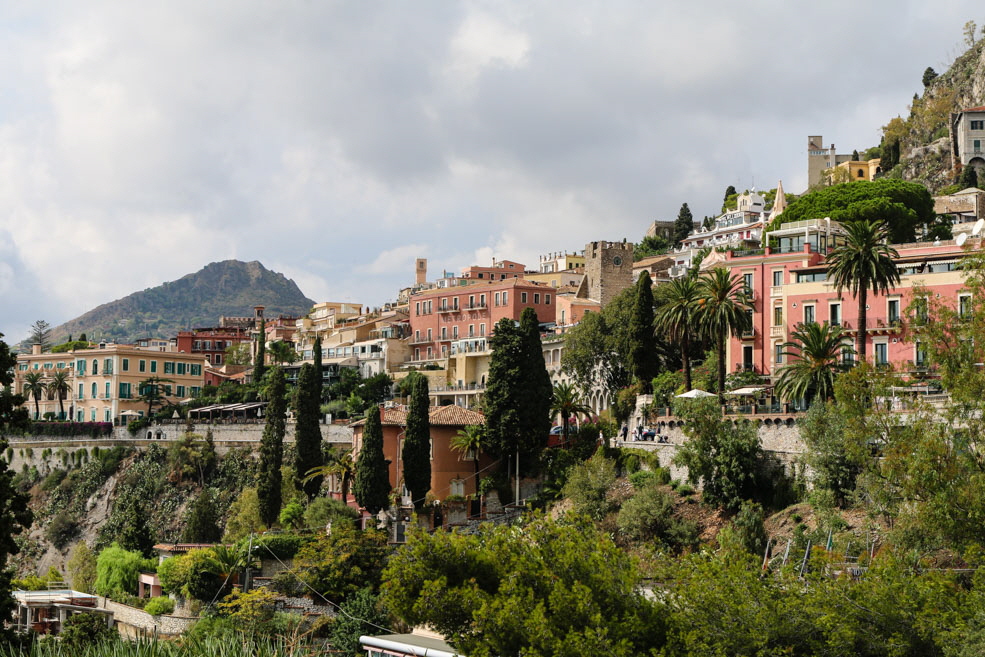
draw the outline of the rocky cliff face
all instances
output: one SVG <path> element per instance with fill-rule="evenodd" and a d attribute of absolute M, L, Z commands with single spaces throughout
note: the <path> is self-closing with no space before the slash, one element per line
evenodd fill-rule
<path fill-rule="evenodd" d="M 951 115 L 965 108 L 985 105 L 985 38 L 957 58 L 948 70 L 932 81 L 921 96 L 915 97 L 907 119 L 894 119 L 886 127 L 886 136 L 898 136 L 901 141 L 901 163 L 889 174 L 924 184 L 934 192 L 955 182 L 958 174 L 951 156 L 950 126 Z"/>

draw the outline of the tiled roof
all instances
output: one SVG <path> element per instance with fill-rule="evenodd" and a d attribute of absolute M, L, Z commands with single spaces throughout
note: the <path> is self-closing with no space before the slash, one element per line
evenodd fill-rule
<path fill-rule="evenodd" d="M 967 108 L 962 111 L 966 112 L 980 112 L 985 111 L 985 106 L 979 106 L 977 107 Z"/>
<path fill-rule="evenodd" d="M 431 425 L 438 426 L 457 426 L 484 425 L 485 421 L 482 413 L 454 405 L 429 407 L 429 420 Z M 405 426 L 407 417 L 408 408 L 402 405 L 397 405 L 391 408 L 383 408 L 382 425 L 399 426 Z M 366 420 L 358 420 L 352 426 L 362 426 Z"/>

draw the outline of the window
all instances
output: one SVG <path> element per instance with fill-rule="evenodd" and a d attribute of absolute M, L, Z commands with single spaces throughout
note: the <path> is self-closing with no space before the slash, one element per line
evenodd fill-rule
<path fill-rule="evenodd" d="M 976 154 L 977 153 L 981 152 L 981 140 L 973 140 L 973 150 Z"/>
<path fill-rule="evenodd" d="M 202 372 L 202 364 L 191 364 L 190 367 L 190 374 L 193 376 L 201 376 Z"/>
<path fill-rule="evenodd" d="M 475 299 L 474 295 L 470 295 L 469 298 L 469 308 L 474 308 L 475 306 Z"/>
<path fill-rule="evenodd" d="M 475 326 L 474 324 L 470 324 L 469 326 L 468 337 L 474 337 L 474 330 Z"/>
<path fill-rule="evenodd" d="M 545 294 L 545 302 L 544 300 L 545 305 L 550 305 L 551 303 L 551 295 L 549 294 Z"/>
<path fill-rule="evenodd" d="M 500 304 L 501 295 L 498 292 L 494 294 L 494 304 L 497 306 L 501 305 Z"/>
<path fill-rule="evenodd" d="M 889 299 L 887 307 L 887 319 L 890 324 L 895 324 L 899 322 L 900 318 L 899 314 L 900 304 L 900 299 Z"/>
<path fill-rule="evenodd" d="M 156 361 L 150 361 L 150 372 L 155 374 L 158 370 L 158 362 Z"/>
<path fill-rule="evenodd" d="M 144 360 L 139 360 L 138 367 L 139 372 L 145 372 L 146 370 L 146 361 Z"/>
<path fill-rule="evenodd" d="M 479 335 L 481 336 L 485 336 L 486 324 L 482 323 L 478 326 L 480 327 L 479 331 Z"/>
<path fill-rule="evenodd" d="M 122 361 L 121 370 L 125 372 L 129 371 L 129 359 L 123 357 Z"/>
<path fill-rule="evenodd" d="M 415 330 L 415 342 L 420 342 L 421 339 L 421 335 L 420 330 Z"/>
<path fill-rule="evenodd" d="M 80 383 L 78 385 L 78 391 L 77 398 L 80 400 L 84 399 L 84 384 Z"/>
<path fill-rule="evenodd" d="M 915 317 L 918 323 L 926 323 L 928 320 L 928 313 L 927 298 L 919 298 L 914 301 Z"/>
<path fill-rule="evenodd" d="M 77 412 L 77 421 L 79 422 L 83 422 L 84 420 L 84 410 L 82 409 L 78 409 Z"/>
<path fill-rule="evenodd" d="M 177 370 L 176 374 L 181 375 L 182 375 L 186 374 L 187 366 L 187 364 L 182 362 L 178 362 L 177 365 Z"/>
<path fill-rule="evenodd" d="M 447 327 L 442 327 L 441 330 L 441 338 L 442 340 L 447 339 Z"/>
<path fill-rule="evenodd" d="M 93 382 L 91 385 L 91 398 L 96 399 L 98 398 L 98 392 L 97 383 Z"/>
<path fill-rule="evenodd" d="M 782 343 L 775 343 L 774 348 L 774 362 L 777 364 L 782 364 L 783 360 L 783 348 Z"/>
<path fill-rule="evenodd" d="M 427 337 L 428 341 L 431 341 L 433 338 L 432 330 L 433 329 L 429 328 L 427 330 Z"/>
<path fill-rule="evenodd" d="M 533 298 L 533 303 L 536 304 L 540 304 L 540 293 L 534 293 Z"/>
<path fill-rule="evenodd" d="M 163 389 L 165 396 L 172 396 L 172 386 L 169 384 L 163 386 Z"/>
<path fill-rule="evenodd" d="M 93 358 L 92 365 L 92 374 L 94 375 L 98 375 L 98 360 L 94 359 Z M 35 368 L 37 368 L 37 364 L 35 364 Z"/>
<path fill-rule="evenodd" d="M 432 359 L 433 355 L 433 350 L 431 346 L 427 347 L 427 357 L 428 359 Z"/>
<path fill-rule="evenodd" d="M 214 361 L 215 365 L 220 365 L 222 362 L 222 355 L 220 354 L 215 354 Z"/>
<path fill-rule="evenodd" d="M 841 356 L 842 354 L 842 362 L 847 365 L 854 363 L 854 350 L 853 346 L 849 343 L 842 344 Z"/>
<path fill-rule="evenodd" d="M 109 375 L 113 373 L 113 363 L 112 359 L 106 358 L 108 359 L 104 359 L 104 375 Z"/>
<path fill-rule="evenodd" d="M 875 349 L 875 365 L 884 365 L 888 364 L 888 345 L 885 343 L 877 343 L 874 345 Z"/>
<path fill-rule="evenodd" d="M 486 296 L 485 294 L 481 294 L 479 298 L 479 306 L 483 308 L 485 307 L 486 303 Z"/>
<path fill-rule="evenodd" d="M 915 365 L 918 367 L 925 367 L 927 360 L 927 355 L 926 348 L 921 343 L 917 342 L 915 346 Z"/>
<path fill-rule="evenodd" d="M 774 270 L 773 273 L 773 286 L 781 286 L 783 283 L 783 270 Z"/>
<path fill-rule="evenodd" d="M 464 481 L 460 479 L 450 480 L 450 494 L 453 495 L 464 496 Z M 462 460 L 474 460 L 466 458 Z"/>
<path fill-rule="evenodd" d="M 122 382 L 119 385 L 119 399 L 131 399 L 131 384 Z"/>
<path fill-rule="evenodd" d="M 175 374 L 175 363 L 171 361 L 164 361 L 164 374 Z"/>
<path fill-rule="evenodd" d="M 79 375 L 85 375 L 86 367 L 86 360 L 76 360 L 76 373 Z"/>
<path fill-rule="evenodd" d="M 970 130 L 981 130 L 985 129 L 985 120 L 971 120 L 970 123 Z"/>
<path fill-rule="evenodd" d="M 813 323 L 815 322 L 815 306 L 811 305 L 804 305 L 804 318 L 803 322 L 806 324 Z"/>
<path fill-rule="evenodd" d="M 743 279 L 745 290 L 747 294 L 753 294 L 753 273 L 743 273 Z"/>
<path fill-rule="evenodd" d="M 456 324 L 452 329 L 452 334 L 454 339 L 457 339 L 459 336 L 459 328 Z"/>
<path fill-rule="evenodd" d="M 96 408 L 91 408 L 90 411 L 90 420 L 93 422 L 97 421 L 96 420 L 96 416 L 97 412 Z"/>
<path fill-rule="evenodd" d="M 504 305 L 508 304 L 508 292 L 503 291 L 502 295 L 503 303 Z"/>
<path fill-rule="evenodd" d="M 415 348 L 414 353 L 414 360 L 419 362 L 420 358 L 420 350 L 419 348 Z"/>
<path fill-rule="evenodd" d="M 196 397 L 200 396 L 201 392 L 201 387 L 197 386 L 192 386 L 190 389 L 190 396 L 195 397 Z"/>
<path fill-rule="evenodd" d="M 958 311 L 960 319 L 966 319 L 970 317 L 971 309 L 971 295 L 961 295 L 958 299 Z"/>
<path fill-rule="evenodd" d="M 185 397 L 185 386 L 181 385 L 177 385 L 176 388 L 176 392 L 177 396 L 181 397 Z"/>
<path fill-rule="evenodd" d="M 420 314 L 421 316 L 421 304 L 418 300 L 415 305 L 415 314 L 419 316 Z"/>
<path fill-rule="evenodd" d="M 783 326 L 783 309 L 780 305 L 773 308 L 773 326 Z"/>
<path fill-rule="evenodd" d="M 527 293 L 525 292 L 521 292 L 521 300 L 520 298 L 521 303 L 527 303 Z"/>
<path fill-rule="evenodd" d="M 835 304 L 830 304 L 829 309 L 830 325 L 835 326 L 841 326 L 840 306 L 840 302 Z"/>
<path fill-rule="evenodd" d="M 429 314 L 433 313 L 433 300 L 429 300 L 428 302 L 427 300 L 427 311 L 425 311 Z"/>

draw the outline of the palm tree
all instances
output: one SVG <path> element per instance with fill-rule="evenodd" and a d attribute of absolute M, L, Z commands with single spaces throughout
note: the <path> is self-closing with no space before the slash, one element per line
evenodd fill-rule
<path fill-rule="evenodd" d="M 296 351 L 289 343 L 282 340 L 278 340 L 267 345 L 267 352 L 276 364 L 290 364 L 298 361 L 298 355 Z"/>
<path fill-rule="evenodd" d="M 49 398 L 53 395 L 57 397 L 59 408 L 59 418 L 64 420 L 64 414 L 63 401 L 70 391 L 70 387 L 69 378 L 67 370 L 57 370 L 51 375 L 51 380 L 47 383 L 46 388 Z"/>
<path fill-rule="evenodd" d="M 450 444 L 450 448 L 465 457 L 472 455 L 474 465 L 476 482 L 474 483 L 478 489 L 479 459 L 479 455 L 485 434 L 485 427 L 480 425 L 467 425 L 451 438 Z"/>
<path fill-rule="evenodd" d="M 692 276 L 689 275 L 672 280 L 661 288 L 663 303 L 658 310 L 655 319 L 655 331 L 670 341 L 675 341 L 679 344 L 684 376 L 685 391 L 690 391 L 692 387 L 690 356 L 691 342 L 691 335 L 695 328 L 695 319 L 699 289 L 698 281 Z"/>
<path fill-rule="evenodd" d="M 698 283 L 697 319 L 702 332 L 715 343 L 717 354 L 719 399 L 724 405 L 724 397 L 726 362 L 726 341 L 729 335 L 737 336 L 751 328 L 751 317 L 752 303 L 743 280 L 737 276 L 733 277 L 728 269 L 717 267 L 703 274 Z"/>
<path fill-rule="evenodd" d="M 893 260 L 900 256 L 888 243 L 888 230 L 883 221 L 856 221 L 844 223 L 846 234 L 844 243 L 834 248 L 827 258 L 829 279 L 839 294 L 847 288 L 858 301 L 858 325 L 856 337 L 856 349 L 860 361 L 864 361 L 866 356 L 866 311 L 867 295 L 869 291 L 887 293 L 891 287 L 899 283 L 901 277 Z"/>
<path fill-rule="evenodd" d="M 173 380 L 155 376 L 142 380 L 138 385 L 139 396 L 137 400 L 144 401 L 148 404 L 147 417 L 149 420 L 153 418 L 152 412 L 154 404 L 165 401 L 165 384 L 169 383 L 173 383 Z"/>
<path fill-rule="evenodd" d="M 562 420 L 562 428 L 563 442 L 567 445 L 569 430 L 569 418 L 574 417 L 591 415 L 592 410 L 582 402 L 576 388 L 570 384 L 562 382 L 554 387 L 552 403 L 550 411 L 552 415 L 560 415 Z"/>
<path fill-rule="evenodd" d="M 324 478 L 328 476 L 335 476 L 340 483 L 342 501 L 347 504 L 348 498 L 348 492 L 355 475 L 355 466 L 350 449 L 339 453 L 334 453 L 329 456 L 328 461 L 324 465 L 311 468 L 302 479 L 302 483 L 307 483 L 318 478 Z"/>
<path fill-rule="evenodd" d="M 47 388 L 43 380 L 44 374 L 39 371 L 30 371 L 24 376 L 23 394 L 29 398 L 33 398 L 35 405 L 35 419 L 40 419 L 39 401 L 40 397 L 45 393 Z"/>
<path fill-rule="evenodd" d="M 792 340 L 783 344 L 783 355 L 791 358 L 786 366 L 782 368 L 775 390 L 778 395 L 789 400 L 803 399 L 809 403 L 816 397 L 826 401 L 833 397 L 835 376 L 847 367 L 842 360 L 845 332 L 840 326 L 830 326 L 826 321 L 822 324 L 812 322 L 805 324 L 799 324 L 791 336 Z"/>

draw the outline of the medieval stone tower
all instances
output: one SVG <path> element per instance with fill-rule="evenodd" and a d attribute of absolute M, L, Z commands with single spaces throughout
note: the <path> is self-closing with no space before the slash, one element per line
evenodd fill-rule
<path fill-rule="evenodd" d="M 589 298 L 599 301 L 603 307 L 623 290 L 633 285 L 633 242 L 610 242 L 600 241 L 588 243 L 585 248 L 585 271 Z"/>

